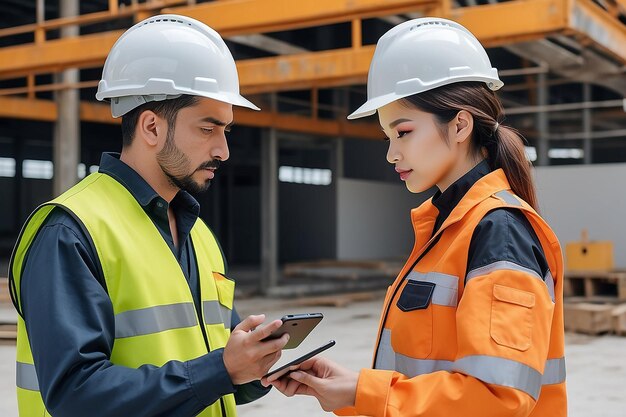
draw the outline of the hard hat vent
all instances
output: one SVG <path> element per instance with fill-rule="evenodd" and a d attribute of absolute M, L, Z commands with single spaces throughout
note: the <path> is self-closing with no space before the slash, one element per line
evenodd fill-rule
<path fill-rule="evenodd" d="M 453 27 L 452 25 L 447 23 L 448 22 L 436 21 L 430 21 L 426 22 L 420 23 L 410 27 L 408 31 L 412 31 L 420 27 L 425 26 L 442 26 Z"/>
<path fill-rule="evenodd" d="M 143 22 L 144 23 L 140 26 L 143 26 L 154 23 L 161 23 L 170 22 L 174 23 L 187 24 L 188 26 L 192 26 L 192 24 L 188 22 L 185 22 L 182 20 L 171 18 L 153 18 L 155 19 L 150 19 Z"/>

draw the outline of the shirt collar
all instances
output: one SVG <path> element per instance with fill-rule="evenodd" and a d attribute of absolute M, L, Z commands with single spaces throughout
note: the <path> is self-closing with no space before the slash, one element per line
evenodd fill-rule
<path fill-rule="evenodd" d="M 441 215 L 446 216 L 450 214 L 473 185 L 483 177 L 491 172 L 491 170 L 487 161 L 483 160 L 471 170 L 456 181 L 442 193 L 440 190 L 436 192 L 432 199 L 432 203 L 438 210 Z"/>
<path fill-rule="evenodd" d="M 120 160 L 120 153 L 103 153 L 100 161 L 99 172 L 110 176 L 122 184 L 146 211 L 157 212 L 167 218 L 167 212 L 168 204 L 147 182 L 143 177 L 127 164 Z M 180 208 L 187 210 L 198 216 L 200 208 L 199 204 L 195 198 L 185 191 L 180 190 L 172 201 L 175 209 Z"/>

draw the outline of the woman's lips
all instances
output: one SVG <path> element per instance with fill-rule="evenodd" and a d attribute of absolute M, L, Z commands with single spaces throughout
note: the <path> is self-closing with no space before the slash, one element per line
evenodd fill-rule
<path fill-rule="evenodd" d="M 410 176 L 413 171 L 414 170 L 407 170 L 397 169 L 396 167 L 396 172 L 400 175 L 400 179 L 403 181 L 407 181 L 405 180 Z"/>

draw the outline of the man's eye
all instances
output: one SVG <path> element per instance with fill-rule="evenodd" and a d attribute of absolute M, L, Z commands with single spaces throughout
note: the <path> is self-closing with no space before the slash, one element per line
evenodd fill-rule
<path fill-rule="evenodd" d="M 214 129 L 212 128 L 201 128 L 201 131 L 205 134 L 210 134 L 212 133 Z"/>

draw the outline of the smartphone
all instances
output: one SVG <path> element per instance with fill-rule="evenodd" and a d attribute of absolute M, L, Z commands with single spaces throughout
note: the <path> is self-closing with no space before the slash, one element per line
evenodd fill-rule
<path fill-rule="evenodd" d="M 264 341 L 279 338 L 286 333 L 290 334 L 290 339 L 283 349 L 292 349 L 298 347 L 308 335 L 319 323 L 323 318 L 323 313 L 305 313 L 303 314 L 297 314 L 282 316 L 282 325 L 275 331 L 263 340 Z"/>
<path fill-rule="evenodd" d="M 329 342 L 322 346 L 294 360 L 264 375 L 264 378 L 267 378 L 275 374 L 280 373 L 279 377 L 282 377 L 292 371 L 289 368 L 295 365 L 298 365 L 307 360 L 326 350 L 335 345 L 335 340 L 330 340 Z"/>

